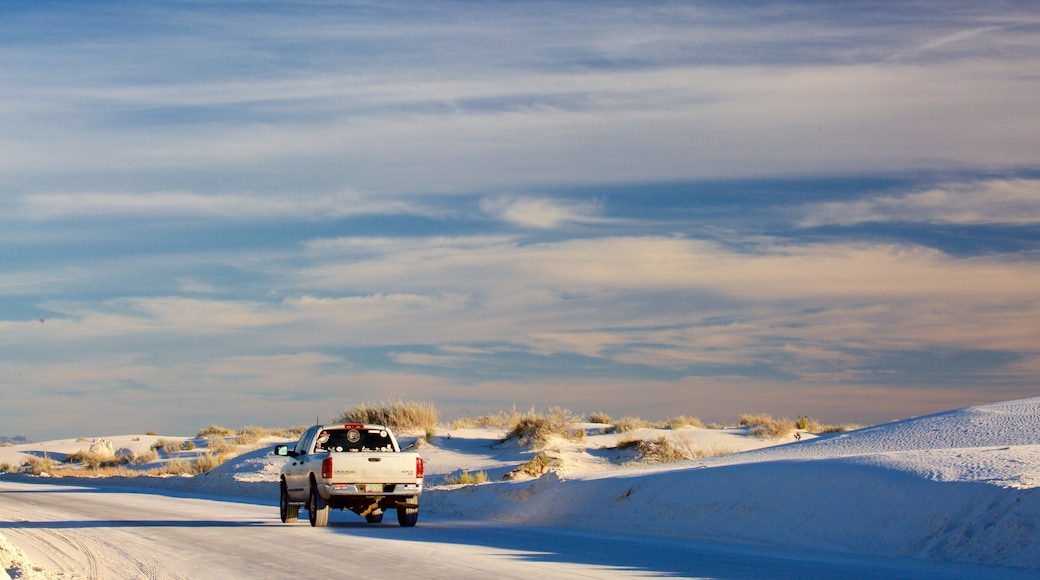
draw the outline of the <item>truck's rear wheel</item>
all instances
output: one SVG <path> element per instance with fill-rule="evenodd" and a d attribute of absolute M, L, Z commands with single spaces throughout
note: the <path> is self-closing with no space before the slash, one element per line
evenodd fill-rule
<path fill-rule="evenodd" d="M 280 485 L 280 517 L 282 522 L 290 524 L 298 522 L 298 513 L 301 506 L 295 505 L 290 505 L 290 502 L 285 482 L 283 480 Z"/>
<path fill-rule="evenodd" d="M 316 483 L 312 482 L 308 504 L 309 520 L 312 527 L 324 527 L 328 525 L 329 511 L 329 507 L 327 501 L 321 497 L 318 491 Z"/>
<path fill-rule="evenodd" d="M 418 508 L 413 508 L 397 507 L 397 517 L 399 525 L 403 527 L 412 527 L 416 525 L 418 518 Z"/>

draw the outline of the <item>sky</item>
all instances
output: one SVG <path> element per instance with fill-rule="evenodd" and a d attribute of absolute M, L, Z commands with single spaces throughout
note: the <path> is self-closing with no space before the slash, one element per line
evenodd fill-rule
<path fill-rule="evenodd" d="M 551 407 L 656 420 L 681 414 L 726 423 L 747 412 L 871 424 L 976 404 L 1040 395 L 1040 61 L 1040 7 L 1019 2 L 504 2 L 90 1 L 0 2 L 0 435 L 40 438 L 145 432 L 192 434 L 204 426 L 291 426 L 332 418 L 351 405 L 400 399 L 433 402 L 445 418 Z"/>

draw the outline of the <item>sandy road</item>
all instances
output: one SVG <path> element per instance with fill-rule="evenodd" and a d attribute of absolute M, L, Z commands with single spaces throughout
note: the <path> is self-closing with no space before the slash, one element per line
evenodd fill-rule
<path fill-rule="evenodd" d="M 312 578 L 349 576 L 382 579 L 486 577 L 495 579 L 697 577 L 736 578 L 827 578 L 839 574 L 845 578 L 978 578 L 969 568 L 828 554 L 791 553 L 759 547 L 628 536 L 622 530 L 594 533 L 424 516 L 416 528 L 400 528 L 391 516 L 384 524 L 372 525 L 349 513 L 333 512 L 329 528 L 315 529 L 306 524 L 284 525 L 278 521 L 277 506 L 161 493 L 121 488 L 30 483 L 0 479 L 0 532 L 39 565 L 70 578 L 105 579 Z"/>

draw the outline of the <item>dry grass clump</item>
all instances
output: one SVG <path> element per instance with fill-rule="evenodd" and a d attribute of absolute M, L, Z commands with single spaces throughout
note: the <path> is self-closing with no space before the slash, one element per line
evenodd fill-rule
<path fill-rule="evenodd" d="M 752 426 L 751 435 L 758 437 L 777 439 L 787 436 L 795 427 L 795 422 L 787 418 L 775 419 L 770 415 L 766 414 L 750 415 L 752 414 L 743 414 L 739 416 L 738 426 Z"/>
<path fill-rule="evenodd" d="M 532 478 L 540 477 L 546 473 L 553 467 L 559 463 L 558 459 L 554 458 L 543 452 L 536 455 L 529 461 L 506 474 L 502 479 L 511 480 L 527 477 Z"/>
<path fill-rule="evenodd" d="M 629 416 L 627 416 L 613 422 L 613 427 L 616 432 L 623 433 L 634 431 L 639 429 L 650 428 L 654 425 L 642 419 Z"/>
<path fill-rule="evenodd" d="M 469 485 L 483 483 L 487 481 L 488 477 L 486 471 L 480 471 L 475 473 L 471 473 L 467 471 L 462 471 L 457 476 L 449 475 L 445 477 L 445 483 L 449 485 Z"/>
<path fill-rule="evenodd" d="M 151 449 L 168 455 L 184 449 L 186 441 L 182 439 L 172 439 L 160 438 L 152 444 Z"/>
<path fill-rule="evenodd" d="M 452 429 L 473 428 L 486 428 L 509 429 L 518 422 L 523 415 L 514 407 L 509 411 L 501 411 L 497 414 L 468 418 L 461 418 L 457 419 L 452 422 Z"/>
<path fill-rule="evenodd" d="M 610 415 L 606 413 L 600 412 L 594 412 L 589 414 L 587 421 L 591 423 L 609 425 L 612 423 L 612 419 Z"/>
<path fill-rule="evenodd" d="M 519 419 L 510 432 L 509 436 L 517 438 L 522 445 L 542 446 L 546 444 L 555 436 L 571 439 L 579 439 L 585 432 L 576 429 L 577 419 L 569 410 L 558 407 L 551 407 L 547 415 L 536 414 L 533 410 Z"/>
<path fill-rule="evenodd" d="M 251 426 L 247 426 L 238 430 L 234 438 L 234 443 L 237 445 L 255 445 L 262 439 L 268 436 L 271 430 L 259 427 Z"/>
<path fill-rule="evenodd" d="M 684 440 L 676 441 L 662 436 L 654 440 L 627 439 L 618 442 L 617 449 L 635 448 L 641 462 L 654 464 L 661 463 L 666 463 L 726 455 L 734 453 L 734 449 L 722 446 L 714 445 L 707 449 L 693 447 L 690 443 Z"/>
<path fill-rule="evenodd" d="M 674 417 L 670 417 L 665 420 L 665 425 L 670 429 L 674 430 L 688 427 L 703 428 L 704 426 L 699 418 L 681 415 Z"/>
<path fill-rule="evenodd" d="M 120 466 L 130 462 L 130 457 L 116 457 L 112 455 L 81 450 L 70 454 L 66 456 L 64 463 L 68 464 L 73 463 L 79 463 L 85 468 L 91 470 L 96 470 L 100 468 L 107 468 Z"/>
<path fill-rule="evenodd" d="M 156 475 L 198 475 L 209 471 L 219 466 L 224 463 L 225 457 L 210 453 L 205 453 L 191 460 L 187 460 L 176 458 L 169 461 L 161 467 L 154 470 L 152 473 Z"/>
<path fill-rule="evenodd" d="M 208 453 L 226 457 L 237 455 L 237 446 L 234 441 L 222 438 L 216 438 L 214 439 L 209 439 L 206 446 Z"/>
<path fill-rule="evenodd" d="M 235 435 L 235 431 L 231 429 L 215 425 L 212 425 L 199 431 L 197 435 L 197 438 L 229 437 Z"/>
<path fill-rule="evenodd" d="M 39 475 L 43 473 L 50 473 L 54 471 L 56 465 L 54 461 L 47 457 L 28 456 L 23 463 L 23 468 L 29 473 L 33 475 Z"/>
<path fill-rule="evenodd" d="M 433 403 L 398 400 L 375 403 L 362 403 L 346 409 L 337 421 L 345 423 L 366 423 L 383 425 L 399 432 L 432 432 L 436 427 L 440 415 Z"/>
<path fill-rule="evenodd" d="M 821 434 L 839 433 L 856 430 L 863 428 L 862 425 L 854 424 L 842 424 L 840 425 L 820 425 L 817 431 L 813 431 L 814 433 Z"/>

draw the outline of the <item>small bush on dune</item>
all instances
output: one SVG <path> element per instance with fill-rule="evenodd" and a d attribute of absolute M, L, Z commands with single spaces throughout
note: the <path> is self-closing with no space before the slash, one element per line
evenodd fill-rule
<path fill-rule="evenodd" d="M 459 418 L 452 422 L 452 429 L 473 428 L 485 428 L 508 429 L 517 423 L 523 415 L 517 411 L 515 406 L 509 411 L 501 411 L 497 414 L 466 418 Z"/>
<path fill-rule="evenodd" d="M 610 415 L 602 412 L 593 412 L 588 417 L 588 422 L 591 423 L 609 425 L 612 423 L 612 419 Z"/>
<path fill-rule="evenodd" d="M 55 467 L 55 462 L 47 457 L 28 456 L 22 466 L 27 469 L 30 474 L 39 475 L 43 473 L 49 473 L 53 471 Z"/>
<path fill-rule="evenodd" d="M 148 451 L 136 452 L 131 456 L 130 461 L 131 465 L 139 466 L 159 460 L 158 453 L 153 449 L 149 449 Z"/>
<path fill-rule="evenodd" d="M 367 423 L 384 425 L 395 431 L 404 432 L 425 432 L 436 428 L 439 418 L 439 414 L 434 405 L 430 403 L 397 400 L 378 403 L 362 403 L 344 411 L 339 418 L 338 422 L 349 423 Z"/>
<path fill-rule="evenodd" d="M 258 427 L 248 426 L 238 430 L 233 442 L 237 445 L 256 445 L 260 440 L 269 435 L 270 430 Z"/>
<path fill-rule="evenodd" d="M 177 459 L 173 459 L 168 462 L 162 467 L 155 470 L 155 473 L 161 475 L 198 475 L 209 471 L 219 466 L 224 463 L 225 458 L 211 453 L 207 453 L 190 460 Z"/>
<path fill-rule="evenodd" d="M 532 459 L 505 475 L 503 479 L 510 480 L 526 477 L 536 478 L 540 477 L 549 471 L 552 466 L 559 464 L 558 460 L 542 452 L 533 457 Z"/>
<path fill-rule="evenodd" d="M 642 419 L 634 417 L 626 416 L 614 422 L 613 427 L 616 432 L 622 433 L 626 433 L 641 429 L 653 427 L 650 423 Z"/>
<path fill-rule="evenodd" d="M 753 436 L 766 438 L 777 439 L 787 436 L 795 427 L 795 423 L 788 418 L 776 419 L 767 414 L 760 414 L 756 415 L 744 414 L 739 417 L 738 425 L 752 427 L 751 432 Z"/>
<path fill-rule="evenodd" d="M 231 429 L 214 425 L 212 425 L 199 431 L 196 437 L 200 438 L 227 437 L 235 435 L 235 431 Z"/>
<path fill-rule="evenodd" d="M 636 448 L 641 462 L 648 463 L 666 463 L 732 454 L 736 450 L 726 447 L 715 445 L 706 450 L 702 448 L 695 448 L 687 441 L 674 441 L 664 435 L 652 441 L 635 439 L 627 439 L 618 442 L 618 449 Z"/>
<path fill-rule="evenodd" d="M 152 444 L 151 449 L 169 455 L 183 449 L 185 444 L 185 440 L 160 438 Z"/>
<path fill-rule="evenodd" d="M 469 485 L 483 483 L 487 481 L 487 473 L 483 471 L 472 473 L 464 471 L 456 476 L 449 475 L 445 477 L 445 483 L 449 485 Z"/>
<path fill-rule="evenodd" d="M 700 419 L 692 417 L 682 415 L 666 419 L 665 423 L 668 428 L 674 430 L 688 427 L 703 428 L 704 426 Z"/>
<path fill-rule="evenodd" d="M 510 436 L 515 437 L 524 445 L 542 446 L 551 440 L 553 436 L 557 436 L 572 439 L 580 438 L 579 432 L 576 428 L 577 420 L 570 411 L 559 407 L 552 407 L 547 415 L 536 414 L 533 410 L 519 420 L 510 431 Z M 581 430 L 581 435 L 585 434 Z"/>
<path fill-rule="evenodd" d="M 64 463 L 68 464 L 73 463 L 79 463 L 85 468 L 92 470 L 96 470 L 100 468 L 107 468 L 119 466 L 129 462 L 129 458 L 119 458 L 109 455 L 83 450 L 70 454 L 65 458 Z"/>
<path fill-rule="evenodd" d="M 228 457 L 236 455 L 237 451 L 237 447 L 234 442 L 223 438 L 218 438 L 214 439 L 209 439 L 206 446 L 208 453 Z"/>

